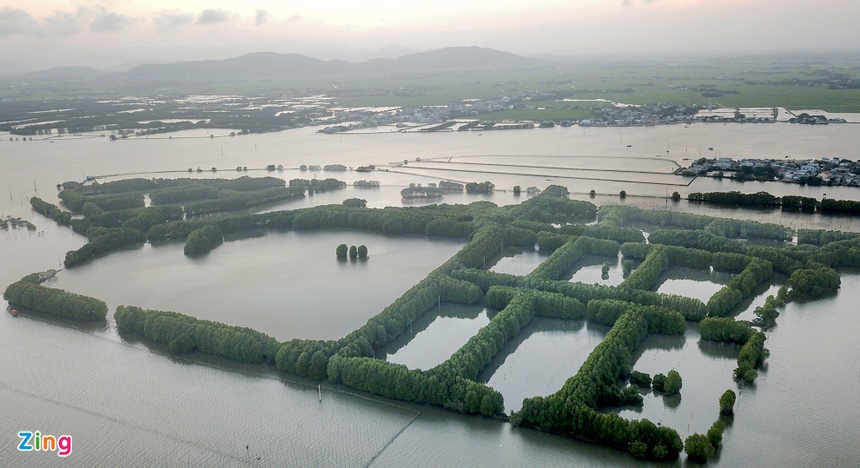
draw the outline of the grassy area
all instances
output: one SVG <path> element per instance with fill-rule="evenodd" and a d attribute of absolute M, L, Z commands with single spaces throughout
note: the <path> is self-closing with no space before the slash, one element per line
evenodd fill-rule
<path fill-rule="evenodd" d="M 312 93 L 325 93 L 336 97 L 343 106 L 390 106 L 441 105 L 465 99 L 492 99 L 524 92 L 551 91 L 562 97 L 585 99 L 602 99 L 631 104 L 665 103 L 682 105 L 693 104 L 706 105 L 709 100 L 726 107 L 777 107 L 821 109 L 832 112 L 860 112 L 860 89 L 827 89 L 827 74 L 841 74 L 860 81 L 860 56 L 822 56 L 801 57 L 773 56 L 734 58 L 681 58 L 548 64 L 544 67 L 514 71 L 493 71 L 431 72 L 350 77 L 341 75 L 310 78 L 288 77 L 250 81 L 175 81 L 142 91 L 138 88 L 146 84 L 120 81 L 78 82 L 64 87 L 0 86 L 0 98 L 43 98 L 94 95 L 134 95 L 140 93 L 184 94 L 305 95 Z M 590 116 L 582 102 L 579 109 L 571 109 L 571 103 L 543 101 L 528 108 L 497 113 L 507 118 L 552 119 L 578 119 Z M 715 90 L 720 96 L 708 97 L 701 95 L 705 89 Z"/>
<path fill-rule="evenodd" d="M 694 59 L 680 60 L 591 63 L 550 67 L 526 71 L 452 75 L 389 79 L 358 80 L 344 85 L 338 94 L 345 104 L 359 106 L 438 105 L 465 99 L 489 99 L 526 91 L 551 91 L 579 99 L 603 99 L 636 105 L 655 103 L 706 105 L 710 100 L 724 107 L 786 107 L 794 109 L 821 109 L 831 112 L 860 112 L 860 89 L 828 89 L 821 73 L 842 73 L 854 79 L 860 79 L 860 60 L 848 57 L 814 58 L 759 57 L 743 59 Z M 485 117 L 524 119 L 586 118 L 591 114 L 581 109 L 563 109 L 571 103 L 542 102 L 531 104 L 545 109 L 519 109 L 495 113 Z M 419 92 L 421 96 L 398 96 L 392 90 L 411 90 Z M 714 89 L 720 96 L 702 96 L 706 88 Z"/>

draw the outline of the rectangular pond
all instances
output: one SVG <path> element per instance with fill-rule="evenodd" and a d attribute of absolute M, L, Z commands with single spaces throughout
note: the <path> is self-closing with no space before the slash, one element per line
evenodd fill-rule
<path fill-rule="evenodd" d="M 411 331 L 402 335 L 376 352 L 377 356 L 394 363 L 405 365 L 412 369 L 428 370 L 447 360 L 484 326 L 488 324 L 497 311 L 478 305 L 469 305 L 442 303 L 441 306 L 430 310 L 413 322 Z"/>
<path fill-rule="evenodd" d="M 657 292 L 667 294 L 671 294 L 698 299 L 705 303 L 731 280 L 734 275 L 729 273 L 681 267 L 672 267 L 661 275 Z"/>
<path fill-rule="evenodd" d="M 740 347 L 702 340 L 696 325 L 690 325 L 684 336 L 650 335 L 646 338 L 634 358 L 635 362 L 633 369 L 653 376 L 658 373 L 666 374 L 674 369 L 681 375 L 683 385 L 678 395 L 668 396 L 643 389 L 644 405 L 640 408 L 626 407 L 617 411 L 620 416 L 631 420 L 647 418 L 655 424 L 670 427 L 678 431 L 682 439 L 695 432 L 704 434 L 717 418 L 719 414 L 719 398 L 725 390 L 732 389 L 737 393 L 738 389 L 732 375 Z"/>
<path fill-rule="evenodd" d="M 604 338 L 609 328 L 579 320 L 536 318 L 523 329 L 518 336 L 506 344 L 502 350 L 481 374 L 478 380 L 501 392 L 505 402 L 505 412 L 509 413 L 520 409 L 524 398 L 549 395 L 559 390 L 567 380 L 578 372 L 582 364 L 594 349 Z"/>
<path fill-rule="evenodd" d="M 271 335 L 280 340 L 295 338 L 316 339 L 338 339 L 359 327 L 453 255 L 464 245 L 464 241 L 442 238 L 390 237 L 374 233 L 350 231 L 326 232 L 273 232 L 258 237 L 225 243 L 202 257 L 193 258 L 183 255 L 183 243 L 179 242 L 112 253 L 81 266 L 64 270 L 45 285 L 96 297 L 106 301 L 110 307 L 109 320 L 118 305 L 135 305 L 146 308 L 175 311 L 196 317 L 254 329 Z M 335 250 L 340 243 L 368 246 L 368 259 L 355 261 L 336 259 Z"/>
<path fill-rule="evenodd" d="M 589 255 L 584 256 L 573 265 L 571 269 L 572 273 L 570 277 L 570 282 L 579 282 L 589 284 L 595 284 L 611 286 L 619 286 L 624 280 L 622 264 L 622 256 L 619 252 L 618 258 Z M 603 275 L 603 268 L 606 263 L 610 266 L 606 276 Z"/>
<path fill-rule="evenodd" d="M 516 249 L 505 249 L 502 256 L 488 269 L 494 272 L 522 276 L 528 275 L 550 256 L 533 249 L 529 250 Z"/>

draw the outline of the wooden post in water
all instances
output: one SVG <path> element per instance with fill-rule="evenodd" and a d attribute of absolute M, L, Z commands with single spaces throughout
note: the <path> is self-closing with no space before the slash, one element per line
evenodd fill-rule
<path fill-rule="evenodd" d="M 318 394 L 319 400 L 321 403 L 321 384 L 319 384 L 318 387 Z"/>

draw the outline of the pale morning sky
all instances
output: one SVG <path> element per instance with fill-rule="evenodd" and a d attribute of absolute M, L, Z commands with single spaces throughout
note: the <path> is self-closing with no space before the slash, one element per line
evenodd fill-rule
<path fill-rule="evenodd" d="M 38 68 L 60 65 L 86 65 L 104 69 L 124 63 L 145 60 L 193 60 L 228 57 L 259 51 L 298 53 L 325 59 L 365 60 L 387 47 L 422 50 L 461 45 L 489 47 L 525 55 L 548 54 L 581 55 L 647 53 L 736 53 L 803 50 L 856 50 L 860 45 L 856 23 L 860 17 L 860 0 L 511 0 L 324 0 L 291 2 L 271 0 L 224 1 L 220 0 L 144 1 L 122 0 L 83 1 L 75 0 L 0 0 L 0 59 Z"/>

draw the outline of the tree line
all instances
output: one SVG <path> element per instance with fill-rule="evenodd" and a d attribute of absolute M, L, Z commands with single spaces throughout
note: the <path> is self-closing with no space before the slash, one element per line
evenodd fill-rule
<path fill-rule="evenodd" d="M 46 217 L 55 221 L 58 225 L 65 226 L 69 226 L 72 219 L 72 214 L 69 212 L 61 210 L 56 205 L 46 202 L 40 198 L 36 197 L 31 197 L 30 202 L 33 209 L 38 213 Z"/>
<path fill-rule="evenodd" d="M 619 245 L 616 241 L 597 239 L 591 237 L 579 236 L 581 237 L 570 238 L 565 244 L 554 250 L 550 257 L 543 262 L 534 270 L 528 275 L 531 277 L 554 280 L 560 278 L 568 272 L 574 263 L 586 254 L 590 254 L 602 256 L 616 256 L 619 249 Z"/>
<path fill-rule="evenodd" d="M 783 210 L 810 212 L 816 211 L 824 213 L 841 214 L 860 214 L 860 202 L 849 200 L 840 200 L 823 198 L 819 201 L 814 197 L 790 196 L 777 197 L 767 192 L 759 192 L 752 194 L 744 194 L 737 191 L 724 192 L 692 193 L 687 196 L 688 200 L 698 202 L 720 204 L 729 204 L 742 207 L 772 207 L 781 206 Z"/>
<path fill-rule="evenodd" d="M 707 310 L 705 305 L 702 301 L 693 298 L 619 286 L 592 285 L 561 280 L 547 280 L 531 277 L 521 277 L 473 268 L 464 268 L 452 271 L 450 276 L 474 283 L 487 293 L 492 286 L 515 287 L 562 294 L 567 297 L 575 299 L 584 304 L 596 299 L 615 299 L 643 305 L 659 306 L 680 312 L 688 321 L 699 321 L 705 317 Z"/>
<path fill-rule="evenodd" d="M 137 229 L 125 228 L 112 228 L 94 227 L 87 230 L 86 234 L 88 242 L 79 249 L 67 252 L 64 261 L 64 265 L 70 268 L 81 264 L 95 258 L 103 256 L 109 253 L 120 249 L 143 244 L 146 240 L 146 235 Z"/>
<path fill-rule="evenodd" d="M 242 192 L 225 189 L 219 191 L 216 199 L 200 201 L 184 205 L 184 211 L 189 216 L 196 216 L 213 213 L 244 210 L 252 207 L 285 200 L 304 197 L 305 191 L 304 187 L 278 187 L 256 192 Z"/>
<path fill-rule="evenodd" d="M 217 322 L 202 320 L 174 312 L 147 310 L 132 306 L 119 306 L 114 315 L 119 333 L 135 334 L 149 341 L 165 344 L 171 353 L 181 354 L 195 351 L 206 354 L 211 354 L 246 363 L 272 363 L 280 344 L 274 338 L 249 328 L 230 326 Z"/>
<path fill-rule="evenodd" d="M 359 390 L 386 397 L 423 404 L 428 403 L 465 413 L 475 413 L 490 416 L 502 414 L 504 410 L 503 397 L 499 392 L 483 384 L 460 377 L 453 378 L 442 376 L 435 372 L 409 369 L 405 366 L 365 357 L 348 357 L 337 355 L 332 357 L 328 369 L 328 379 L 333 382 L 340 383 Z"/>
<path fill-rule="evenodd" d="M 199 256 L 207 253 L 219 245 L 223 243 L 223 234 L 216 224 L 207 224 L 189 233 L 184 249 L 185 256 Z"/>
<path fill-rule="evenodd" d="M 84 321 L 90 321 L 105 320 L 107 312 L 107 306 L 105 302 L 95 298 L 65 291 L 60 289 L 45 287 L 32 280 L 29 277 L 11 284 L 5 290 L 3 296 L 10 304 L 27 308 L 39 312 Z"/>
<path fill-rule="evenodd" d="M 738 361 L 738 366 L 734 372 L 734 377 L 749 382 L 753 382 L 757 376 L 757 369 L 769 355 L 769 351 L 763 346 L 766 338 L 763 333 L 752 328 L 749 322 L 735 320 L 731 318 L 719 317 L 708 317 L 699 324 L 699 329 L 702 339 L 741 345 Z"/>

